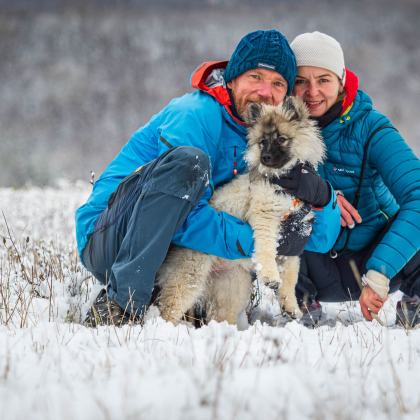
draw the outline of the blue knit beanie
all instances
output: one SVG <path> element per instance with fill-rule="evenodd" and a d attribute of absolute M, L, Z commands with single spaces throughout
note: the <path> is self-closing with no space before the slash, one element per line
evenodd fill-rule
<path fill-rule="evenodd" d="M 293 87 L 297 72 L 295 56 L 286 38 L 277 30 L 271 30 L 265 31 L 259 30 L 250 33 L 243 37 L 237 46 L 228 63 L 223 76 L 226 83 L 243 73 L 251 69 L 258 68 L 262 68 L 276 71 L 284 77 L 288 84 L 288 90 L 287 95 L 290 95 Z"/>

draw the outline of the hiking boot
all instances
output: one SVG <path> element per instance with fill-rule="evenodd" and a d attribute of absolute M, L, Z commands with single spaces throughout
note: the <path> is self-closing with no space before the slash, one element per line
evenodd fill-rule
<path fill-rule="evenodd" d="M 302 305 L 301 308 L 303 315 L 300 320 L 301 323 L 305 326 L 309 328 L 314 328 L 317 324 L 318 322 L 321 318 L 322 312 L 322 308 L 319 302 L 315 301 L 310 304 Z"/>
<path fill-rule="evenodd" d="M 85 319 L 83 325 L 87 327 L 91 327 L 95 328 L 99 325 L 114 325 L 119 327 L 130 322 L 130 319 L 136 320 L 126 312 L 114 301 L 108 297 L 105 289 L 102 289 L 96 298 L 91 307 L 88 311 Z"/>
<path fill-rule="evenodd" d="M 396 325 L 400 325 L 406 327 L 413 328 L 420 324 L 420 299 L 407 302 L 402 301 L 398 301 L 396 310 L 397 312 L 396 321 Z"/>

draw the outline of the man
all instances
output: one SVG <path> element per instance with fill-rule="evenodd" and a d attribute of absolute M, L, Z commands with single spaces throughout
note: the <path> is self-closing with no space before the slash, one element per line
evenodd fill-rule
<path fill-rule="evenodd" d="M 78 246 L 81 260 L 97 279 L 107 287 L 98 296 L 85 322 L 92 326 L 96 321 L 119 324 L 127 322 L 129 313 L 134 316 L 142 313 L 150 302 L 156 273 L 165 257 L 171 242 L 227 259 L 250 258 L 253 251 L 252 231 L 249 225 L 223 212 L 219 214 L 207 204 L 214 190 L 247 169 L 242 155 L 246 147 L 246 126 L 242 118 L 250 102 L 258 102 L 277 105 L 291 92 L 296 74 L 295 58 L 285 37 L 278 30 L 251 32 L 240 41 L 229 62 L 204 63 L 192 74 L 191 85 L 199 90 L 174 100 L 136 132 L 95 184 L 87 203 L 76 211 L 76 226 Z M 331 248 L 338 234 L 340 223 L 340 215 L 334 192 L 314 171 L 306 171 L 302 199 L 316 207 L 325 207 L 318 211 L 311 238 L 289 227 L 279 245 L 278 253 L 284 255 L 299 255 L 305 246 L 312 251 L 326 252 Z"/>

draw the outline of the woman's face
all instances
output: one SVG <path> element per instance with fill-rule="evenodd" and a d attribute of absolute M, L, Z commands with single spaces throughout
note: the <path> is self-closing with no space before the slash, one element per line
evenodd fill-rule
<path fill-rule="evenodd" d="M 340 92 L 343 90 L 338 78 L 333 72 L 322 68 L 309 66 L 299 66 L 297 69 L 297 75 L 294 86 L 293 93 L 304 101 L 308 107 L 312 117 L 318 117 L 324 115 L 336 101 Z"/>

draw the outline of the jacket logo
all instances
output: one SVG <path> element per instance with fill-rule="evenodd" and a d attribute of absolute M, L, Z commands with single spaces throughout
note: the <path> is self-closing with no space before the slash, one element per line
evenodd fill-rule
<path fill-rule="evenodd" d="M 353 174 L 355 173 L 354 170 L 349 170 L 341 168 L 334 167 L 334 171 L 336 171 L 342 173 L 346 173 Z"/>

